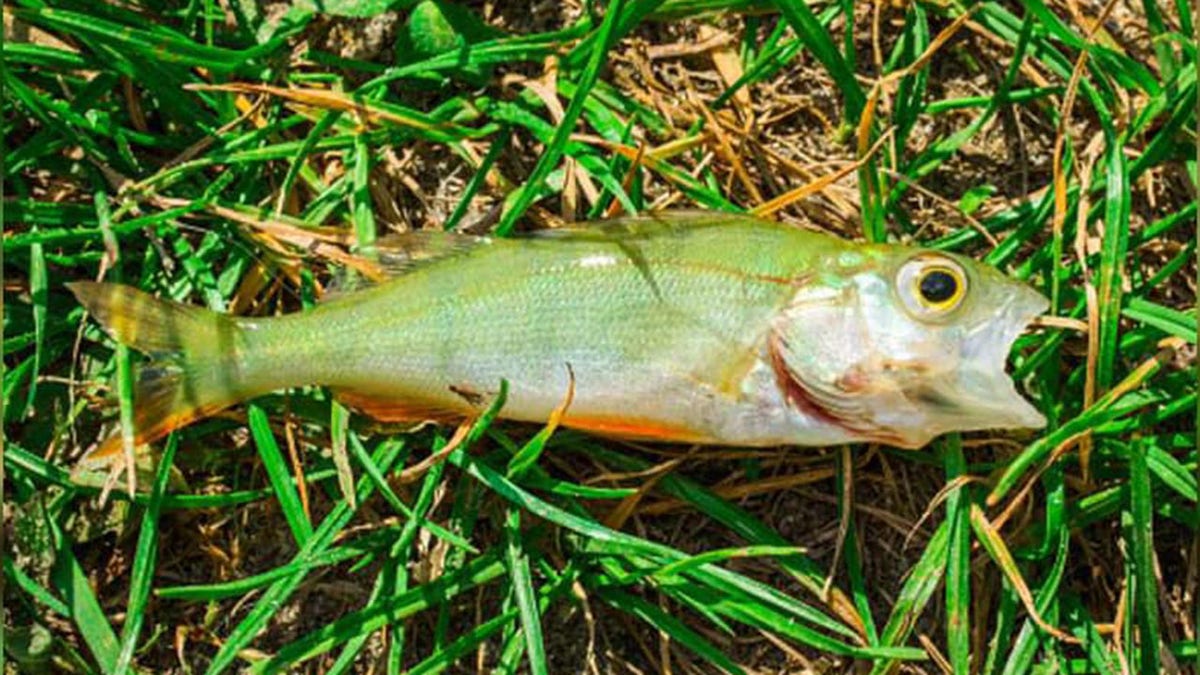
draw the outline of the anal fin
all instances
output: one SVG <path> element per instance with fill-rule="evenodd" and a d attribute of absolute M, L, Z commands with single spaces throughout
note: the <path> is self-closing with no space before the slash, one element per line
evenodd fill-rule
<path fill-rule="evenodd" d="M 441 423 L 455 423 L 471 415 L 470 411 L 452 408 L 441 402 L 428 401 L 406 396 L 382 396 L 375 394 L 343 389 L 334 390 L 335 397 L 345 405 L 380 422 L 391 423 L 413 423 L 431 421 Z"/>
<path fill-rule="evenodd" d="M 572 415 L 568 413 L 561 425 L 599 435 L 629 440 L 637 440 L 684 443 L 707 443 L 711 441 L 705 433 L 679 425 L 674 425 L 655 420 L 641 419 L 635 417 L 617 416 Z"/>

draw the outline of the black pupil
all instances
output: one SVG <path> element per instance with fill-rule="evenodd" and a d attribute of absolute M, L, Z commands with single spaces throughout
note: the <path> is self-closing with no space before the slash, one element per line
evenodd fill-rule
<path fill-rule="evenodd" d="M 929 302 L 939 304 L 947 301 L 954 297 L 957 291 L 958 283 L 954 276 L 947 272 L 939 270 L 933 270 L 922 277 L 919 288 L 922 297 Z"/>

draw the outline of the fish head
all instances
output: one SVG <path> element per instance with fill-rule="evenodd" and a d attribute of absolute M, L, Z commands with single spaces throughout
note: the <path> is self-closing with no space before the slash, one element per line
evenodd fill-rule
<path fill-rule="evenodd" d="M 775 323 L 768 345 L 773 369 L 789 403 L 804 413 L 843 428 L 851 438 L 911 448 L 921 447 L 941 433 L 998 428 L 1041 428 L 1045 417 L 1018 393 L 1004 366 L 1015 339 L 1049 304 L 1041 294 L 986 265 L 953 254 L 887 245 L 840 250 L 813 278 L 804 280 L 787 308 Z"/>

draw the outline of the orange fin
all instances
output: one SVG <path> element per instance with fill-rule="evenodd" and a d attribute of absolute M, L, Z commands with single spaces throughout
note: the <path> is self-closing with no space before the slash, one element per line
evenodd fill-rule
<path fill-rule="evenodd" d="M 335 396 L 345 405 L 380 422 L 393 423 L 411 423 L 429 421 L 444 423 L 458 422 L 470 415 L 472 411 L 452 409 L 443 403 L 425 401 L 410 397 L 383 397 L 351 390 L 339 389 L 334 392 Z"/>
<path fill-rule="evenodd" d="M 233 404 L 221 402 L 193 407 L 180 407 L 177 401 L 161 396 L 145 401 L 145 406 L 140 402 L 139 395 L 144 398 L 148 395 L 139 384 L 139 389 L 135 394 L 135 406 L 133 448 L 162 439 L 173 431 L 184 427 L 194 422 L 214 415 Z M 111 466 L 124 458 L 124 446 L 122 434 L 118 432 L 110 436 L 97 447 L 82 458 L 81 463 L 85 467 L 98 469 Z"/>
<path fill-rule="evenodd" d="M 655 420 L 641 419 L 635 417 L 572 415 L 568 414 L 562 422 L 564 426 L 600 435 L 632 440 L 645 440 L 687 443 L 704 443 L 712 441 L 706 434 L 680 425 L 672 425 Z"/>

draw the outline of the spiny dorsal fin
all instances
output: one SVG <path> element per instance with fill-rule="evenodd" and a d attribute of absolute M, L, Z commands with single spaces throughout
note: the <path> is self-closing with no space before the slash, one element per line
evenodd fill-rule
<path fill-rule="evenodd" d="M 662 291 L 645 256 L 639 246 L 639 242 L 648 238 L 683 234 L 700 229 L 725 226 L 755 218 L 743 215 L 694 210 L 679 210 L 654 213 L 583 224 L 576 227 L 550 229 L 521 234 L 513 238 L 525 238 L 546 241 L 594 243 L 608 243 L 616 246 L 633 263 L 659 300 L 663 299 Z"/>
<path fill-rule="evenodd" d="M 637 266 L 658 294 L 659 290 L 637 245 L 640 240 L 708 228 L 721 227 L 750 222 L 758 224 L 769 223 L 751 215 L 697 210 L 672 210 L 580 224 L 576 226 L 541 230 L 515 234 L 506 241 L 523 240 L 590 243 L 605 242 L 617 245 Z M 491 237 L 433 230 L 421 230 L 387 235 L 373 243 L 378 265 L 388 277 L 400 276 L 426 265 L 466 253 L 481 246 L 492 245 L 502 241 Z M 326 293 L 326 300 L 372 285 L 370 281 L 348 272 L 348 277 L 337 280 Z"/>
<path fill-rule="evenodd" d="M 697 210 L 671 210 L 581 224 L 570 227 L 541 230 L 516 235 L 512 238 L 567 240 L 595 242 L 600 241 L 627 242 L 652 237 L 748 222 L 776 224 L 771 221 L 764 221 L 751 215 Z"/>

